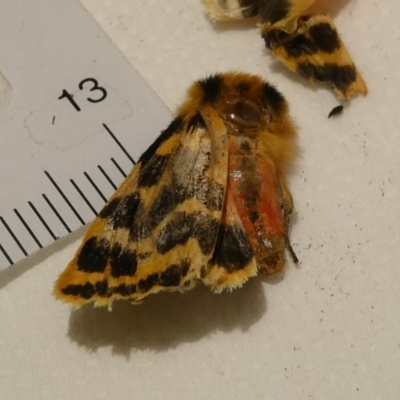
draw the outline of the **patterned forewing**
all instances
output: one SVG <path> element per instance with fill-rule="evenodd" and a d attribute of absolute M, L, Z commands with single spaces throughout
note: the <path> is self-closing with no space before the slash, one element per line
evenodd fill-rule
<path fill-rule="evenodd" d="M 54 292 L 55 296 L 78 307 L 89 301 L 95 301 L 96 305 L 108 305 L 114 296 L 111 279 L 113 275 L 121 275 L 122 271 L 120 257 L 123 248 L 127 248 L 129 233 L 127 226 L 134 216 L 137 209 L 141 207 L 140 200 L 137 193 L 137 179 L 141 166 L 139 162 L 110 199 L 89 228 L 75 256 L 55 283 Z M 128 264 L 131 272 L 135 270 L 136 262 L 135 254 L 125 252 L 124 273 L 127 274 Z"/>
<path fill-rule="evenodd" d="M 193 282 L 199 278 L 212 254 L 216 241 L 218 229 L 222 213 L 227 175 L 227 166 L 226 131 L 225 126 L 213 109 L 206 106 L 196 114 L 187 117 L 185 132 L 180 137 L 179 144 L 168 168 L 171 180 L 160 182 L 158 193 L 149 210 L 153 210 L 152 218 L 157 215 L 157 224 L 152 231 L 156 252 L 151 255 L 153 259 L 149 264 L 149 268 L 160 271 L 165 270 L 174 270 L 177 278 L 169 284 L 168 289 L 183 289 L 192 287 Z M 150 292 L 162 290 L 164 286 L 157 285 Z M 163 210 L 159 214 L 157 210 Z"/>
<path fill-rule="evenodd" d="M 55 296 L 78 306 L 93 300 L 96 305 L 110 305 L 115 298 L 127 298 L 134 302 L 140 301 L 148 295 L 163 290 L 182 290 L 191 287 L 194 280 L 200 276 L 201 270 L 207 263 L 213 251 L 222 210 L 227 172 L 226 134 L 224 124 L 220 121 L 211 121 L 219 116 L 211 110 L 185 117 L 179 124 L 162 133 L 152 155 L 147 151 L 121 186 L 106 205 L 89 229 L 76 255 L 55 284 Z"/>
<path fill-rule="evenodd" d="M 262 32 L 266 45 L 278 58 L 281 62 L 291 70 L 298 73 L 313 83 L 319 81 L 330 85 L 339 98 L 350 98 L 357 93 L 367 94 L 367 87 L 361 75 L 355 66 L 344 44 L 340 38 L 332 19 L 327 15 L 317 15 L 298 19 L 295 30 L 288 32 L 284 30 L 278 25 L 264 25 Z"/>
<path fill-rule="evenodd" d="M 151 234 L 152 222 L 149 218 L 147 195 L 150 198 L 156 196 L 158 180 L 166 181 L 169 158 L 169 154 L 173 154 L 176 150 L 183 124 L 178 117 L 159 137 L 142 156 L 131 172 L 107 203 L 89 228 L 75 256 L 56 282 L 54 290 L 55 296 L 78 307 L 87 302 L 93 301 L 97 305 L 110 305 L 115 298 L 127 298 L 135 300 L 141 287 L 147 285 L 138 279 L 138 271 L 146 252 L 150 256 L 156 249 Z"/>

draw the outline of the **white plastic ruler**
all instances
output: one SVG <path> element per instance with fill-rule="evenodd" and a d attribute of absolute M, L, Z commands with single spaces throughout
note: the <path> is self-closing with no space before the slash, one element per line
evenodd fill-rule
<path fill-rule="evenodd" d="M 0 17 L 0 158 L 0 271 L 92 220 L 107 199 L 131 169 L 133 163 L 167 124 L 170 118 L 167 108 L 137 73 L 77 0 L 54 1 L 50 0 L 21 1 L 4 0 Z"/>

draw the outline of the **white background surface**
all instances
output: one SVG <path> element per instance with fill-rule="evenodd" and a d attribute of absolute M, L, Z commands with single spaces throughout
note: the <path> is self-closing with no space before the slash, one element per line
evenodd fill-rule
<path fill-rule="evenodd" d="M 254 20 L 211 25 L 199 0 L 81 0 L 134 66 L 170 108 L 174 109 L 183 98 L 186 87 L 195 79 L 217 71 L 240 70 L 259 74 L 278 86 L 290 102 L 293 116 L 299 128 L 299 156 L 288 176 L 296 207 L 291 239 L 301 263 L 298 268 L 290 264 L 282 276 L 271 280 L 255 278 L 231 294 L 214 295 L 202 286 L 187 294 L 163 294 L 154 296 L 140 306 L 118 303 L 111 312 L 89 306 L 72 313 L 68 306 L 55 301 L 51 295 L 53 282 L 72 256 L 83 234 L 82 230 L 0 275 L 0 397 L 7 399 L 280 399 L 400 399 L 400 393 L 400 232 L 399 223 L 400 145 L 399 140 L 400 46 L 399 5 L 397 1 L 371 2 L 356 0 L 336 2 L 331 12 L 343 39 L 369 86 L 369 96 L 353 99 L 340 117 L 327 120 L 327 114 L 338 102 L 328 89 L 311 87 L 281 66 L 264 47 Z"/>

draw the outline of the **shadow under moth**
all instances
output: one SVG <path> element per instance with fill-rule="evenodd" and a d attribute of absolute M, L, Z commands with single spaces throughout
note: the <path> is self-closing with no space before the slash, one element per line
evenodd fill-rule
<path fill-rule="evenodd" d="M 296 132 L 289 116 L 287 103 L 279 91 L 256 76 L 240 73 L 214 74 L 196 82 L 189 88 L 186 101 L 179 107 L 175 118 L 141 157 L 131 172 L 107 203 L 89 228 L 75 256 L 55 283 L 54 296 L 79 307 L 88 302 L 110 307 L 114 299 L 125 299 L 137 304 L 150 294 L 162 291 L 182 291 L 191 289 L 199 280 L 216 292 L 239 287 L 250 278 L 260 273 L 271 275 L 280 272 L 285 264 L 284 253 L 287 248 L 295 262 L 298 262 L 288 240 L 289 219 L 293 209 L 293 202 L 282 171 L 293 157 Z"/>
<path fill-rule="evenodd" d="M 317 0 L 202 0 L 206 7 L 211 19 L 219 21 L 242 19 L 259 15 L 261 22 L 261 34 L 267 48 L 290 70 L 296 72 L 313 84 L 317 82 L 328 83 L 340 99 L 349 99 L 358 93 L 367 94 L 367 87 L 363 79 L 353 62 L 337 31 L 332 19 L 327 15 L 306 15 L 307 11 Z"/>

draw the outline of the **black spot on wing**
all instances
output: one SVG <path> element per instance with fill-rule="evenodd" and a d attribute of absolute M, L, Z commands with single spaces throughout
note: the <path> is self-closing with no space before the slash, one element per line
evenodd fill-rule
<path fill-rule="evenodd" d="M 86 282 L 82 287 L 81 289 L 80 296 L 86 299 L 90 299 L 96 292 L 96 289 L 94 285 L 88 282 Z"/>
<path fill-rule="evenodd" d="M 72 284 L 67 286 L 60 291 L 66 295 L 68 295 L 79 296 L 82 288 L 82 285 L 78 285 Z"/>
<path fill-rule="evenodd" d="M 142 168 L 139 174 L 138 181 L 138 187 L 150 187 L 157 184 L 163 173 L 166 167 L 169 160 L 169 155 L 161 155 L 155 154 L 147 163 L 145 167 Z"/>
<path fill-rule="evenodd" d="M 120 294 L 122 296 L 127 297 L 135 293 L 136 293 L 136 285 L 130 285 L 122 284 L 118 286 L 113 288 L 113 292 L 116 294 Z"/>
<path fill-rule="evenodd" d="M 253 258 L 253 251 L 247 238 L 242 229 L 235 226 L 229 226 L 222 224 L 219 230 L 213 256 L 210 262 L 211 265 L 215 264 L 226 269 L 229 272 L 233 272 L 245 268 Z"/>
<path fill-rule="evenodd" d="M 159 193 L 153 204 L 149 213 L 149 221 L 151 229 L 155 228 L 165 217 L 168 214 L 175 208 L 173 189 L 169 187 L 163 187 Z"/>
<path fill-rule="evenodd" d="M 333 52 L 340 47 L 339 38 L 337 33 L 335 29 L 333 29 L 329 23 L 319 23 L 321 24 L 314 25 L 310 27 L 310 34 L 315 43 L 316 46 L 321 50 L 328 53 L 332 53 Z"/>
<path fill-rule="evenodd" d="M 297 58 L 303 55 L 313 55 L 318 51 L 318 47 L 311 39 L 306 36 L 302 34 L 298 34 L 292 38 L 288 33 L 278 29 L 270 29 L 267 33 L 263 35 L 266 47 L 272 50 L 279 48 L 284 48 L 286 51 L 289 57 Z"/>
<path fill-rule="evenodd" d="M 308 79 L 313 78 L 321 82 L 326 82 L 331 84 L 343 92 L 345 92 L 347 87 L 353 83 L 356 79 L 356 72 L 354 66 L 339 66 L 335 64 L 327 63 L 320 67 L 318 67 L 307 62 L 303 63 L 299 63 L 298 68 L 298 72 L 304 77 Z"/>
<path fill-rule="evenodd" d="M 272 85 L 268 83 L 264 83 L 263 90 L 264 102 L 266 106 L 266 107 L 271 109 L 277 114 L 278 114 L 284 110 L 286 106 L 286 101 L 283 95 Z"/>
<path fill-rule="evenodd" d="M 215 103 L 218 99 L 221 93 L 223 85 L 223 76 L 220 74 L 215 74 L 203 79 L 198 81 L 203 91 L 203 96 L 202 101 L 205 103 Z"/>
<path fill-rule="evenodd" d="M 137 263 L 136 252 L 132 251 L 122 248 L 119 244 L 115 244 L 112 249 L 110 256 L 111 274 L 114 277 L 128 276 L 132 276 L 136 273 L 137 267 Z"/>
<path fill-rule="evenodd" d="M 259 1 L 260 14 L 262 22 L 271 22 L 272 24 L 287 17 L 288 16 L 291 5 L 289 0 L 270 0 L 266 1 Z"/>
<path fill-rule="evenodd" d="M 303 55 L 310 55 L 314 54 L 318 52 L 318 46 L 311 40 L 304 35 L 300 34 L 294 37 L 290 40 L 283 43 L 283 46 L 290 57 L 297 58 Z"/>
<path fill-rule="evenodd" d="M 98 241 L 96 237 L 93 237 L 85 242 L 78 256 L 77 265 L 79 270 L 90 273 L 95 272 L 104 272 L 108 261 L 110 251 L 109 247 L 108 242 L 104 240 Z"/>
<path fill-rule="evenodd" d="M 115 229 L 122 228 L 131 228 L 133 225 L 133 223 L 137 210 L 142 207 L 142 205 L 139 193 L 135 192 L 123 198 L 119 204 L 117 210 L 114 215 L 114 225 L 113 225 Z"/>
<path fill-rule="evenodd" d="M 282 30 L 274 29 L 269 30 L 263 37 L 267 48 L 272 49 L 282 47 L 286 50 L 289 57 L 297 58 L 306 55 L 312 55 L 320 51 L 328 53 L 333 53 L 336 49 L 340 48 L 340 44 L 338 35 L 335 29 L 333 29 L 329 23 L 321 23 L 310 27 L 309 31 L 310 37 L 303 34 L 298 34 L 292 37 L 292 36 Z"/>
<path fill-rule="evenodd" d="M 99 215 L 100 218 L 104 218 L 104 219 L 109 217 L 115 213 L 122 198 L 118 197 L 116 198 L 115 198 L 106 204 L 100 212 Z"/>
<path fill-rule="evenodd" d="M 221 210 L 223 206 L 224 187 L 208 178 L 204 178 L 199 181 L 193 181 L 190 185 L 184 186 L 176 184 L 172 187 L 163 187 L 156 198 L 149 213 L 149 228 L 153 229 L 170 213 L 174 210 L 176 206 L 190 199 L 196 199 L 201 203 L 207 206 L 207 208 L 214 210 Z"/>
<path fill-rule="evenodd" d="M 150 226 L 149 225 L 148 220 L 143 218 L 139 218 L 136 222 L 135 220 L 133 224 L 129 229 L 129 238 L 130 240 L 135 242 L 149 237 L 151 234 Z"/>
<path fill-rule="evenodd" d="M 216 232 L 218 228 L 218 221 L 205 216 L 199 213 L 189 214 L 182 212 L 176 214 L 175 218 L 171 221 L 161 230 L 156 239 L 156 244 L 157 250 L 162 254 L 164 254 L 176 246 L 186 244 L 190 237 L 196 238 L 203 254 L 209 254 L 212 250 L 214 246 L 216 236 Z"/>
<path fill-rule="evenodd" d="M 314 65 L 308 62 L 303 62 L 298 64 L 298 70 L 299 74 L 308 79 L 312 78 L 316 79 L 317 75 L 326 81 L 326 73 L 323 72 L 322 67 L 317 67 Z"/>
<path fill-rule="evenodd" d="M 102 297 L 110 297 L 111 294 L 109 293 L 108 286 L 108 282 L 105 280 L 98 282 L 95 285 L 97 294 Z"/>
<path fill-rule="evenodd" d="M 158 273 L 156 273 L 149 275 L 147 278 L 143 279 L 141 279 L 138 283 L 138 288 L 139 292 L 143 293 L 149 291 L 151 288 L 159 283 L 159 277 Z"/>
<path fill-rule="evenodd" d="M 277 29 L 270 29 L 267 33 L 262 36 L 265 42 L 266 47 L 271 50 L 277 47 L 281 47 L 283 44 L 285 40 L 289 35 L 285 32 Z"/>
<path fill-rule="evenodd" d="M 72 284 L 62 289 L 62 292 L 67 295 L 79 296 L 87 300 L 94 296 L 96 293 L 102 297 L 109 297 L 110 295 L 108 289 L 107 281 L 101 281 L 94 284 L 87 282 L 82 285 L 76 285 Z"/>
<path fill-rule="evenodd" d="M 166 270 L 160 274 L 160 285 L 167 287 L 175 286 L 179 286 L 181 282 L 181 267 L 177 265 L 173 265 L 169 267 Z"/>
<path fill-rule="evenodd" d="M 204 120 L 200 113 L 196 113 L 189 121 L 187 125 L 187 129 L 190 133 L 199 128 L 205 129 L 206 127 L 205 121 Z"/>
<path fill-rule="evenodd" d="M 156 152 L 157 149 L 175 133 L 181 131 L 184 125 L 182 117 L 178 116 L 171 122 L 167 129 L 162 132 L 159 136 L 147 150 L 143 153 L 138 162 L 141 162 L 142 169 L 153 156 Z"/>

